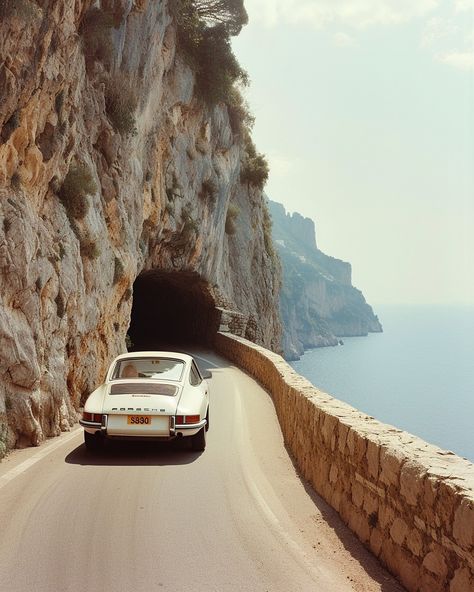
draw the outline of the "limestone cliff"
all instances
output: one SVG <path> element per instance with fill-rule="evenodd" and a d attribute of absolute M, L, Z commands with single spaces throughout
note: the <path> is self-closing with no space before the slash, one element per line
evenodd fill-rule
<path fill-rule="evenodd" d="M 195 74 L 176 52 L 176 28 L 166 0 L 103 0 L 102 5 L 86 0 L 0 0 L 0 455 L 10 447 L 34 444 L 73 425 L 81 400 L 101 380 L 112 357 L 125 350 L 136 278 L 147 269 L 173 274 L 175 283 L 183 272 L 183 286 L 198 278 L 197 287 L 214 306 L 238 312 L 240 333 L 267 347 L 279 349 L 280 335 L 278 307 L 279 275 L 263 228 L 266 206 L 259 189 L 239 181 L 243 150 L 241 136 L 233 130 L 226 105 L 207 106 L 195 96 Z M 100 8 L 107 8 L 111 21 L 104 17 Z"/>
<path fill-rule="evenodd" d="M 269 201 L 273 225 L 273 236 L 282 262 L 283 274 L 283 285 L 281 295 L 281 308 L 283 327 L 283 348 L 286 359 L 296 359 L 307 349 L 315 347 L 337 345 L 340 337 L 365 335 L 369 332 L 379 332 L 383 329 L 372 309 L 366 302 L 361 292 L 352 286 L 350 264 L 328 256 L 317 249 L 314 222 L 297 213 L 287 214 L 281 204 Z"/>

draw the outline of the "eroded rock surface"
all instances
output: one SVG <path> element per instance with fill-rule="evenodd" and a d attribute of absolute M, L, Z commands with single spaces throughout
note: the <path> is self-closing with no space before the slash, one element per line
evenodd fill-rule
<path fill-rule="evenodd" d="M 81 400 L 101 380 L 112 357 L 124 350 L 133 297 L 133 282 L 144 269 L 195 272 L 202 280 L 218 306 L 241 314 L 241 334 L 269 348 L 278 349 L 280 329 L 278 311 L 279 276 L 277 262 L 267 250 L 262 224 L 266 209 L 260 190 L 240 184 L 242 138 L 232 131 L 226 106 L 206 107 L 195 95 L 193 70 L 176 54 L 176 32 L 166 1 L 128 0 L 109 2 L 114 11 L 113 26 L 86 28 L 84 16 L 92 3 L 86 0 L 19 0 L 14 11 L 0 22 L 0 454 L 10 447 L 34 444 L 73 425 Z M 70 170 L 77 201 L 69 202 L 64 180 Z M 225 231 L 230 203 L 236 213 L 234 234 Z"/>

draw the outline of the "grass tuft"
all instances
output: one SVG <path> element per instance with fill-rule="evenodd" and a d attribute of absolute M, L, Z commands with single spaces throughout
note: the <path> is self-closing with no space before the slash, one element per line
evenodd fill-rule
<path fill-rule="evenodd" d="M 121 74 L 110 79 L 107 83 L 105 97 L 106 112 L 115 130 L 123 135 L 135 135 L 137 131 L 136 126 L 135 113 L 138 103 L 137 93 L 126 76 Z"/>
<path fill-rule="evenodd" d="M 230 235 L 235 234 L 237 229 L 236 222 L 237 218 L 240 213 L 240 209 L 234 204 L 230 203 L 228 207 L 226 218 L 225 227 L 225 232 Z"/>
<path fill-rule="evenodd" d="M 89 167 L 84 164 L 72 164 L 67 174 L 59 191 L 59 197 L 64 205 L 68 216 L 70 220 L 80 220 L 85 217 L 89 209 L 89 202 L 86 196 L 95 194 L 97 188 Z"/>

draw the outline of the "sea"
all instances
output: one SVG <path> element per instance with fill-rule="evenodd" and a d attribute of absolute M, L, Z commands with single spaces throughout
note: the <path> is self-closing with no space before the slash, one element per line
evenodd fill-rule
<path fill-rule="evenodd" d="M 474 307 L 422 306 L 384 306 L 375 309 L 383 326 L 384 332 L 363 337 L 342 338 L 344 345 L 307 350 L 300 360 L 291 363 L 293 368 L 322 390 L 385 423 L 390 424 L 420 437 L 426 441 L 453 452 L 474 462 Z"/>

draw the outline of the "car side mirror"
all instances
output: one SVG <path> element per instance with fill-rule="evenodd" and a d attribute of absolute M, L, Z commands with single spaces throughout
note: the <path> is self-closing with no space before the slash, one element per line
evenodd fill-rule
<path fill-rule="evenodd" d="M 212 377 L 212 373 L 208 370 L 204 370 L 201 372 L 203 379 L 211 379 Z"/>

